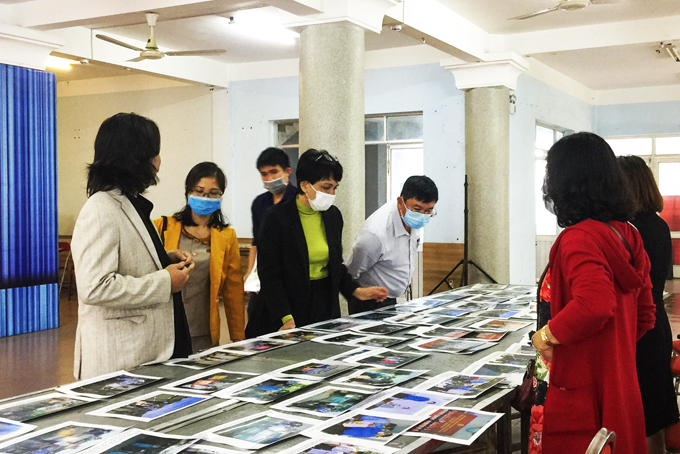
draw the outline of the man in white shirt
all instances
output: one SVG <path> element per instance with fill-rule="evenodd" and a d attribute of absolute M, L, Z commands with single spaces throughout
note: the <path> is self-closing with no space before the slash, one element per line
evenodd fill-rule
<path fill-rule="evenodd" d="M 382 286 L 388 289 L 388 298 L 382 302 L 353 300 L 348 301 L 350 315 L 396 304 L 396 298 L 404 294 L 411 280 L 417 259 L 417 249 L 420 242 L 420 229 L 425 226 L 435 214 L 435 205 L 438 199 L 438 191 L 434 182 L 426 176 L 411 176 L 406 181 L 398 198 L 385 204 L 373 213 L 365 222 L 353 246 L 351 254 L 346 264 L 349 273 L 362 287 L 371 286 Z"/>

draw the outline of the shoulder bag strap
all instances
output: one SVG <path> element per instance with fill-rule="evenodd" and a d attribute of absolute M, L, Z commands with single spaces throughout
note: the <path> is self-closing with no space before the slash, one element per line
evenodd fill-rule
<path fill-rule="evenodd" d="M 162 216 L 163 223 L 162 224 L 161 233 L 160 237 L 163 244 L 165 244 L 164 234 L 167 229 L 168 219 L 167 221 L 167 216 Z"/>
<path fill-rule="evenodd" d="M 605 223 L 618 237 L 622 242 L 624 246 L 627 250 L 629 253 L 631 257 L 631 263 L 635 268 L 635 261 L 631 246 L 628 242 L 622 235 L 614 226 L 609 223 Z"/>

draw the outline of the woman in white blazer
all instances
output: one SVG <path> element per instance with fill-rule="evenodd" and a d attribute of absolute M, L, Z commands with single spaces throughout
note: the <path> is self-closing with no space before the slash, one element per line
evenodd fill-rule
<path fill-rule="evenodd" d="M 75 348 L 74 374 L 77 379 L 84 379 L 119 370 L 191 354 L 191 345 L 180 292 L 194 266 L 190 255 L 181 251 L 165 252 L 150 218 L 152 204 L 141 195 L 149 186 L 156 184 L 156 175 L 160 166 L 160 132 L 153 121 L 133 113 L 119 113 L 105 120 L 100 127 L 94 144 L 95 152 L 94 160 L 88 169 L 88 200 L 80 212 L 73 233 L 72 248 L 78 292 L 79 309 Z"/>

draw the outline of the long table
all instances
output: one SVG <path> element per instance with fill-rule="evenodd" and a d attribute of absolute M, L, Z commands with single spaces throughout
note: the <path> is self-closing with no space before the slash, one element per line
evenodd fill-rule
<path fill-rule="evenodd" d="M 149 423 L 129 421 L 120 419 L 87 415 L 92 410 L 149 393 L 159 386 L 196 374 L 201 371 L 180 367 L 158 364 L 140 367 L 128 371 L 137 374 L 164 377 L 162 382 L 130 392 L 114 398 L 95 402 L 28 422 L 41 429 L 68 421 L 94 423 L 125 427 L 133 426 L 141 429 L 181 435 L 192 435 L 218 425 L 267 410 L 268 406 L 249 403 L 238 403 L 216 411 L 212 408 L 219 399 L 214 398 Z M 355 347 L 307 341 L 242 358 L 216 367 L 228 370 L 261 374 L 310 359 L 324 359 L 351 350 Z M 402 387 L 413 387 L 426 379 L 447 371 L 461 371 L 474 362 L 492 352 L 505 350 L 513 343 L 528 341 L 527 332 L 532 328 L 528 326 L 516 332 L 509 333 L 493 347 L 471 355 L 454 354 L 434 352 L 423 358 L 405 365 L 406 369 L 431 370 L 428 374 L 405 383 Z M 451 405 L 479 410 L 499 412 L 505 414 L 496 424 L 496 452 L 500 454 L 512 453 L 511 409 L 510 404 L 517 390 L 510 388 L 494 388 L 475 399 L 457 399 Z M 419 437 L 399 436 L 386 446 L 400 449 L 397 454 L 417 454 L 429 452 L 440 447 L 444 442 Z M 266 454 L 279 452 L 306 439 L 300 435 L 291 439 L 280 442 L 257 452 Z M 413 351 L 407 341 L 391 348 L 397 350 Z M 400 337 L 417 338 L 406 333 L 410 328 L 392 335 Z M 27 397 L 23 395 L 0 401 L 3 404 Z M 323 382 L 301 392 L 313 390 L 327 383 Z M 45 390 L 29 395 L 36 396 L 54 390 Z"/>

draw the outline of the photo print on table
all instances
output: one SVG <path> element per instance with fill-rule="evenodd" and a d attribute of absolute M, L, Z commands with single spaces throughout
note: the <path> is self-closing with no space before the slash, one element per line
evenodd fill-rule
<path fill-rule="evenodd" d="M 456 372 L 445 372 L 434 377 L 417 386 L 415 389 L 419 389 L 448 394 L 456 396 L 460 398 L 476 398 L 496 385 L 504 381 L 503 377 L 494 377 L 476 376 L 468 375 Z"/>
<path fill-rule="evenodd" d="M 201 354 L 192 355 L 187 358 L 172 359 L 164 363 L 163 365 L 184 367 L 195 370 L 201 370 L 220 365 L 246 357 L 246 355 L 236 354 L 232 354 L 222 351 L 210 350 Z"/>
<path fill-rule="evenodd" d="M 43 454 L 67 454 L 79 452 L 123 432 L 126 428 L 122 427 L 103 425 L 96 425 L 77 422 L 65 422 L 16 438 L 0 445 L 0 452 L 10 454 L 38 453 Z"/>
<path fill-rule="evenodd" d="M 426 420 L 419 423 L 409 429 L 405 435 L 411 435 L 432 438 L 440 440 L 469 446 L 473 442 L 484 432 L 492 426 L 504 414 L 478 411 L 462 408 L 442 408 L 431 414 Z"/>
<path fill-rule="evenodd" d="M 371 368 L 369 369 L 359 370 L 348 376 L 337 379 L 331 383 L 337 385 L 347 385 L 363 387 L 371 389 L 381 389 L 395 386 L 429 372 L 429 370 L 415 370 L 399 369 L 377 368 Z"/>
<path fill-rule="evenodd" d="M 174 454 L 179 453 L 183 449 L 197 442 L 198 438 L 166 434 L 133 428 L 96 445 L 88 450 L 86 454 Z"/>
<path fill-rule="evenodd" d="M 366 366 L 396 368 L 428 356 L 428 353 L 418 353 L 384 349 L 378 349 L 376 350 L 371 350 L 348 357 L 343 361 L 360 364 Z"/>
<path fill-rule="evenodd" d="M 442 315 L 450 317 L 460 317 L 469 314 L 470 310 L 454 307 L 442 307 L 444 308 L 439 308 L 429 311 L 428 310 L 428 314 L 433 315 Z"/>
<path fill-rule="evenodd" d="M 55 391 L 60 391 L 69 394 L 75 394 L 96 399 L 113 397 L 157 382 L 164 379 L 161 377 L 147 376 L 135 374 L 122 370 L 93 378 L 57 387 Z"/>
<path fill-rule="evenodd" d="M 533 323 L 509 320 L 488 319 L 485 321 L 481 321 L 471 325 L 472 328 L 484 330 L 509 331 L 516 331 L 520 329 L 525 328 Z"/>
<path fill-rule="evenodd" d="M 217 426 L 195 435 L 211 442 L 226 444 L 243 449 L 260 449 L 294 436 L 319 424 L 319 420 L 271 411 L 249 416 Z"/>
<path fill-rule="evenodd" d="M 251 339 L 229 344 L 225 344 L 216 348 L 220 351 L 234 354 L 245 355 L 253 355 L 274 349 L 296 344 L 296 342 L 280 340 L 260 339 Z"/>
<path fill-rule="evenodd" d="M 317 331 L 305 329 L 299 329 L 297 328 L 284 331 L 277 332 L 260 336 L 262 338 L 276 340 L 290 341 L 297 342 L 301 342 L 308 341 L 320 336 L 328 334 L 327 332 Z"/>
<path fill-rule="evenodd" d="M 237 449 L 232 449 L 224 447 L 219 447 L 211 445 L 201 444 L 200 445 L 201 441 L 199 441 L 195 444 L 193 444 L 179 451 L 179 454 L 249 454 L 251 451 L 245 451 Z"/>
<path fill-rule="evenodd" d="M 375 398 L 375 392 L 373 391 L 334 387 L 329 386 L 316 390 L 285 400 L 280 403 L 272 405 L 273 409 L 277 410 L 302 413 L 324 417 L 335 417 L 341 414 L 354 409 Z"/>
<path fill-rule="evenodd" d="M 352 341 L 348 342 L 348 345 L 354 345 L 359 346 L 381 348 L 385 348 L 393 346 L 401 343 L 409 339 L 408 338 L 388 336 L 371 335 Z"/>
<path fill-rule="evenodd" d="M 252 379 L 241 383 L 219 392 L 214 396 L 225 399 L 233 398 L 238 400 L 259 404 L 266 404 L 300 391 L 319 382 L 312 380 L 308 380 L 277 378 L 267 375 L 262 375 Z"/>
<path fill-rule="evenodd" d="M 511 318 L 519 313 L 519 311 L 514 311 L 494 308 L 490 310 L 485 310 L 473 313 L 475 316 L 489 318 L 507 319 Z"/>
<path fill-rule="evenodd" d="M 151 393 L 128 400 L 116 403 L 88 413 L 86 414 L 97 416 L 111 417 L 144 422 L 148 422 L 202 402 L 210 398 L 210 396 L 200 396 L 193 394 L 185 394 L 156 391 Z"/>
<path fill-rule="evenodd" d="M 358 333 L 363 334 L 367 334 L 388 335 L 397 332 L 402 331 L 409 328 L 409 326 L 397 324 L 381 322 L 376 322 L 378 323 L 373 323 L 362 326 L 352 328 L 351 330 Z"/>
<path fill-rule="evenodd" d="M 348 358 L 351 358 L 357 355 L 363 354 L 365 353 L 380 350 L 373 348 L 356 348 L 327 358 L 327 360 L 340 361 L 347 361 Z"/>
<path fill-rule="evenodd" d="M 399 449 L 382 446 L 376 447 L 361 446 L 360 444 L 328 440 L 320 440 L 316 439 L 303 442 L 280 453 L 283 454 L 394 454 Z"/>
<path fill-rule="evenodd" d="M 366 320 L 355 318 L 351 318 L 341 318 L 333 320 L 319 322 L 305 326 L 306 329 L 320 330 L 325 331 L 342 331 L 346 330 L 366 324 L 371 323 L 371 320 Z"/>
<path fill-rule="evenodd" d="M 5 440 L 9 438 L 16 437 L 20 435 L 31 431 L 36 428 L 36 426 L 23 423 L 6 419 L 0 418 L 0 441 Z"/>
<path fill-rule="evenodd" d="M 410 347 L 421 351 L 430 351 L 448 353 L 461 353 L 467 350 L 475 348 L 487 348 L 492 345 L 479 342 L 467 340 L 440 338 L 429 338 L 426 340 L 421 340 L 415 343 L 409 344 Z"/>
<path fill-rule="evenodd" d="M 363 339 L 367 337 L 366 335 L 358 334 L 354 332 L 344 332 L 340 333 L 332 333 L 317 337 L 311 341 L 313 342 L 334 344 L 345 345 L 352 345 L 351 342 Z"/>
<path fill-rule="evenodd" d="M 389 442 L 415 424 L 418 420 L 372 415 L 360 410 L 327 421 L 310 430 L 304 431 L 303 435 L 316 439 L 322 439 L 326 438 L 339 441 L 357 442 L 371 446 L 381 446 Z"/>
<path fill-rule="evenodd" d="M 50 393 L 42 396 L 14 401 L 8 404 L 0 405 L 0 418 L 3 418 L 18 422 L 26 422 L 38 418 L 92 403 L 96 401 L 95 399 L 72 395 L 67 395 L 59 393 Z"/>
<path fill-rule="evenodd" d="M 340 361 L 311 359 L 306 361 L 281 368 L 269 373 L 270 375 L 278 377 L 286 377 L 313 380 L 323 380 L 339 374 L 343 373 L 356 367 L 357 366 L 346 362 Z"/>
<path fill-rule="evenodd" d="M 183 392 L 190 391 L 202 394 L 211 394 L 230 387 L 234 385 L 258 376 L 258 374 L 241 372 L 235 372 L 219 369 L 207 371 L 170 383 L 158 388 L 165 390 L 176 392 Z"/>
<path fill-rule="evenodd" d="M 419 390 L 401 388 L 397 388 L 386 392 L 380 399 L 366 406 L 363 410 L 378 414 L 387 415 L 409 417 L 419 416 L 425 414 L 429 414 L 437 408 L 445 406 L 457 398 L 454 396 Z"/>
<path fill-rule="evenodd" d="M 486 359 L 487 362 L 493 364 L 505 364 L 526 367 L 530 360 L 535 358 L 536 354 L 530 355 L 518 353 L 499 352 L 495 352 L 488 356 Z"/>

